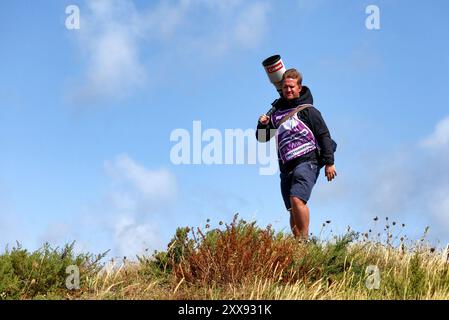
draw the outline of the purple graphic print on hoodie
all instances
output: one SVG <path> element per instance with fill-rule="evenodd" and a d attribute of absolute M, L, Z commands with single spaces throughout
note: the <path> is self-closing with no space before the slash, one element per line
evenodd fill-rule
<path fill-rule="evenodd" d="M 280 121 L 288 114 L 294 110 L 292 108 L 287 110 L 277 111 L 272 114 L 271 120 L 277 130 L 276 133 L 276 138 L 278 149 L 281 159 L 284 164 L 289 161 L 311 152 L 317 148 L 316 140 L 312 132 L 298 117 L 296 113 L 279 126 Z"/>

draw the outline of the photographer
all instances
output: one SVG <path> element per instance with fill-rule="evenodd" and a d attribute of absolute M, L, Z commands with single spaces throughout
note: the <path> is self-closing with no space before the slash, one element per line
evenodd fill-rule
<path fill-rule="evenodd" d="M 276 136 L 277 147 L 279 158 L 281 185 L 281 192 L 286 208 L 290 213 L 290 226 L 295 237 L 307 240 L 309 232 L 309 210 L 307 204 L 314 186 L 319 175 L 320 168 L 325 165 L 325 174 L 328 181 L 332 181 L 337 175 L 334 163 L 334 147 L 328 128 L 319 111 L 313 107 L 313 97 L 308 87 L 302 85 L 302 75 L 295 69 L 290 69 L 283 73 L 281 84 L 282 97 L 273 104 L 274 110 L 273 114 L 260 116 L 256 133 L 256 137 L 259 142 L 265 142 Z"/>

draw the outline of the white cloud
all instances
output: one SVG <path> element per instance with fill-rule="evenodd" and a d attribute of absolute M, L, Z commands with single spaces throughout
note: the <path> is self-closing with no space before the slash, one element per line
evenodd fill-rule
<path fill-rule="evenodd" d="M 173 2 L 161 1 L 154 5 L 137 9 L 132 0 L 93 0 L 87 2 L 87 12 L 81 12 L 81 27 L 77 34 L 80 50 L 84 52 L 87 64 L 83 78 L 70 95 L 71 101 L 84 103 L 125 97 L 147 86 L 153 72 L 150 61 L 156 57 L 173 56 L 172 64 L 188 52 L 201 56 L 215 56 L 228 53 L 235 49 L 255 48 L 262 40 L 268 25 L 267 16 L 269 8 L 267 2 L 257 2 L 247 3 L 240 0 L 227 1 L 181 0 Z"/>
<path fill-rule="evenodd" d="M 236 22 L 235 33 L 235 37 L 237 44 L 246 47 L 250 48 L 255 47 L 263 40 L 263 36 L 265 35 L 268 23 L 267 18 L 269 7 L 267 3 L 263 2 L 261 3 L 255 3 L 248 6 L 245 9 L 239 16 Z"/>
<path fill-rule="evenodd" d="M 105 162 L 105 169 L 112 180 L 111 189 L 105 197 L 105 206 L 111 217 L 109 226 L 114 235 L 115 252 L 121 255 L 126 255 L 130 256 L 143 253 L 143 249 L 160 249 L 162 245 L 159 230 L 159 220 L 166 215 L 170 205 L 176 200 L 177 188 L 175 176 L 167 170 L 163 169 L 157 170 L 149 170 L 126 155 L 119 155 L 114 160 Z"/>
<path fill-rule="evenodd" d="M 363 181 L 359 188 L 354 188 L 354 195 L 350 200 L 359 204 L 360 210 L 368 215 L 370 219 L 376 216 L 383 217 L 387 216 L 394 219 L 402 219 L 406 223 L 420 223 L 429 225 L 433 237 L 448 241 L 449 219 L 449 173 L 445 170 L 449 148 L 448 136 L 449 132 L 449 117 L 439 121 L 431 134 L 412 146 L 397 151 L 393 154 L 373 157 L 371 161 L 364 163 L 366 170 L 362 179 L 359 175 L 352 177 L 355 186 L 357 181 Z M 422 231 L 426 225 L 421 225 Z"/>
<path fill-rule="evenodd" d="M 175 177 L 169 171 L 164 169 L 158 170 L 149 170 L 136 162 L 126 155 L 119 155 L 112 161 L 105 161 L 105 167 L 106 171 L 113 180 L 114 190 L 111 194 L 111 198 L 118 208 L 129 208 L 133 209 L 136 207 L 135 203 L 140 201 L 153 207 L 159 204 L 164 204 L 176 196 L 176 184 Z"/>
<path fill-rule="evenodd" d="M 449 117 L 447 117 L 442 120 L 438 122 L 433 133 L 429 136 L 424 139 L 420 142 L 420 146 L 424 148 L 436 149 L 444 147 L 449 145 Z"/>
<path fill-rule="evenodd" d="M 189 4 L 187 1 L 183 1 L 176 3 L 172 3 L 165 1 L 163 2 L 159 2 L 155 7 L 145 10 L 141 14 L 137 16 L 138 27 L 136 28 L 140 29 L 141 35 L 150 39 L 157 39 L 165 41 L 172 39 L 176 34 L 179 31 L 185 26 L 188 14 Z"/>
<path fill-rule="evenodd" d="M 79 33 L 79 44 L 87 57 L 87 69 L 82 83 L 73 94 L 72 99 L 79 101 L 94 101 L 99 99 L 125 96 L 135 89 L 144 85 L 147 77 L 146 71 L 140 57 L 139 38 L 141 29 L 136 8 L 131 1 L 103 0 L 87 1 L 88 13 L 82 15 L 81 27 Z"/>
<path fill-rule="evenodd" d="M 53 245 L 62 245 L 76 240 L 76 252 L 91 252 L 98 253 L 111 249 L 109 256 L 135 258 L 135 254 L 143 254 L 147 248 L 149 253 L 156 249 L 163 249 L 167 242 L 160 228 L 165 219 L 169 219 L 171 205 L 176 202 L 177 186 L 176 177 L 166 169 L 152 170 L 137 162 L 124 153 L 104 163 L 104 169 L 107 175 L 109 186 L 107 190 L 95 200 L 78 210 L 76 215 L 59 221 L 51 221 L 38 239 L 39 245 L 47 241 Z"/>
<path fill-rule="evenodd" d="M 415 239 L 421 236 L 426 226 L 430 227 L 429 240 L 449 241 L 449 171 L 445 170 L 449 153 L 449 144 L 445 137 L 447 119 L 442 119 L 430 134 L 414 144 L 398 145 L 394 151 L 388 152 L 382 149 L 376 149 L 366 155 L 356 148 L 338 151 L 336 164 L 338 175 L 336 179 L 329 184 L 324 178 L 324 171 L 320 176 L 320 181 L 315 188 L 312 195 L 311 205 L 321 208 L 313 214 L 318 216 L 325 212 L 326 216 L 334 216 L 331 220 L 337 220 L 340 225 L 344 221 L 359 231 L 365 231 L 369 229 L 384 228 L 387 216 L 392 221 L 407 224 L 403 234 Z M 339 161 L 343 156 L 347 161 L 353 160 L 351 164 L 344 168 L 339 166 Z M 378 225 L 374 225 L 373 218 L 377 216 L 381 219 Z"/>
<path fill-rule="evenodd" d="M 401 151 L 394 155 L 390 155 L 378 163 L 378 167 L 373 170 L 374 175 L 373 178 L 372 192 L 370 194 L 373 213 L 376 211 L 385 216 L 402 215 L 406 214 L 411 205 L 416 201 L 417 192 L 420 187 L 415 164 L 410 162 L 409 155 L 407 151 Z"/>
<path fill-rule="evenodd" d="M 419 144 L 420 150 L 425 156 L 425 157 L 419 169 L 424 172 L 427 178 L 423 183 L 428 185 L 426 196 L 427 210 L 433 218 L 435 222 L 436 227 L 446 233 L 449 231 L 449 172 L 445 169 L 447 165 L 447 160 L 449 156 L 449 117 L 446 117 L 437 123 L 432 133 L 428 136 L 421 140 Z"/>
<path fill-rule="evenodd" d="M 122 255 L 132 256 L 137 254 L 140 255 L 144 254 L 147 248 L 150 254 L 155 249 L 159 249 L 163 247 L 164 243 L 162 243 L 160 235 L 155 224 L 143 224 L 140 222 L 135 220 L 135 217 L 124 215 L 117 217 L 115 224 L 115 240 L 117 248 L 116 251 Z"/>
<path fill-rule="evenodd" d="M 433 197 L 429 199 L 429 205 L 430 211 L 438 224 L 439 228 L 445 229 L 445 231 L 449 230 L 449 183 L 447 183 L 443 186 L 440 186 L 433 196 Z"/>
<path fill-rule="evenodd" d="M 342 169 L 338 164 L 338 159 L 336 164 L 338 176 L 335 180 L 329 183 L 325 178 L 323 169 L 320 176 L 320 185 L 316 187 L 312 200 L 314 204 L 327 206 L 331 216 L 338 212 L 347 212 L 341 219 L 353 227 L 360 228 L 364 231 L 368 229 L 367 225 L 377 216 L 383 218 L 388 217 L 408 224 L 411 215 L 415 213 L 418 207 L 416 205 L 422 205 L 420 191 L 421 187 L 417 170 L 417 164 L 410 160 L 410 153 L 406 150 L 398 150 L 393 153 L 385 154 L 377 153 L 367 157 L 363 157 L 363 160 L 352 154 L 355 163 Z M 346 156 L 342 154 L 338 157 Z"/>
<path fill-rule="evenodd" d="M 206 26 L 207 21 L 203 22 L 203 32 L 199 34 L 199 37 L 187 37 L 187 41 L 186 49 L 192 52 L 197 52 L 204 57 L 213 59 L 237 50 L 246 50 L 255 48 L 263 42 L 263 38 L 266 34 L 269 27 L 268 15 L 270 6 L 267 2 L 263 1 L 255 2 L 231 1 L 228 6 L 223 3 L 213 1 L 205 6 L 206 12 L 209 19 L 213 22 L 210 26 Z M 197 4 L 202 4 L 204 1 L 198 1 Z"/>

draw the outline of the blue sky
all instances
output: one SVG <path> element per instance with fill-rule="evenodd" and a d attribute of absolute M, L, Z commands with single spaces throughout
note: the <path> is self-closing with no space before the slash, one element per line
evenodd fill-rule
<path fill-rule="evenodd" d="M 278 175 L 259 175 L 259 165 L 173 165 L 169 153 L 175 144 L 169 137 L 176 128 L 192 131 L 193 121 L 201 121 L 202 129 L 254 129 L 258 116 L 267 110 L 277 94 L 261 66 L 262 60 L 273 54 L 280 54 L 287 67 L 296 67 L 303 73 L 305 85 L 309 86 L 338 146 L 336 155 L 337 179 L 328 184 L 322 172 L 311 198 L 311 232 L 318 233 L 324 220 L 331 220 L 334 233 L 343 233 L 348 225 L 359 231 L 378 228 L 382 232 L 384 217 L 407 224 L 401 232 L 416 240 L 429 225 L 431 241 L 449 243 L 449 174 L 445 168 L 449 154 L 449 45 L 447 39 L 449 3 L 443 0 L 435 0 L 427 3 L 403 0 L 391 1 L 249 1 L 237 0 L 133 1 L 129 0 L 28 2 L 22 1 L 2 1 L 0 10 L 0 248 L 19 240 L 26 248 L 35 249 L 47 241 L 57 245 L 76 240 L 80 249 L 98 252 L 112 249 L 111 256 L 132 255 L 145 249 L 163 249 L 178 226 L 203 226 L 209 217 L 213 226 L 221 220 L 229 222 L 235 213 L 248 220 L 256 220 L 262 226 L 272 224 L 278 230 L 288 230 L 288 215 L 284 210 L 280 193 Z M 68 30 L 65 25 L 67 5 L 77 5 L 80 10 L 80 30 Z M 368 5 L 377 5 L 380 11 L 380 30 L 368 30 L 365 26 Z M 381 218 L 377 226 L 372 222 L 375 215 Z"/>

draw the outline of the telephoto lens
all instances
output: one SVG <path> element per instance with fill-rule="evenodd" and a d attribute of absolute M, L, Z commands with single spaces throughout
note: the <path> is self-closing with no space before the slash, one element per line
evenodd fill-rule
<path fill-rule="evenodd" d="M 270 81 L 273 84 L 280 95 L 282 94 L 282 77 L 286 70 L 286 69 L 280 55 L 274 55 L 264 60 L 262 63 Z"/>

